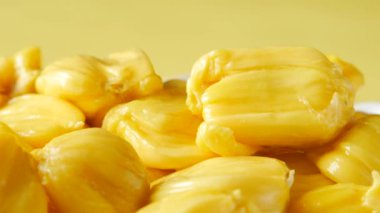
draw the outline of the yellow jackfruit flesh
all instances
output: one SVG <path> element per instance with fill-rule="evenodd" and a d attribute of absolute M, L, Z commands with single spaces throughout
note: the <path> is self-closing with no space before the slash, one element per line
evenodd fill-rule
<path fill-rule="evenodd" d="M 355 88 L 357 91 L 364 83 L 364 75 L 353 65 L 343 60 L 338 57 L 334 56 L 328 56 L 329 60 L 334 63 L 334 64 L 342 73 L 352 84 Z"/>
<path fill-rule="evenodd" d="M 309 147 L 326 143 L 336 136 L 351 118 L 354 112 L 353 107 L 355 88 L 349 80 L 343 74 L 341 70 L 324 55 L 315 49 L 298 47 L 281 47 L 279 48 L 268 48 L 253 50 L 219 50 L 208 53 L 199 59 L 194 65 L 187 86 L 187 104 L 192 112 L 203 118 L 206 125 L 211 125 L 215 128 L 228 128 L 232 130 L 235 141 L 255 149 L 259 146 L 298 147 Z M 207 134 L 203 136 L 198 134 L 197 139 L 208 138 Z"/>
<path fill-rule="evenodd" d="M 36 163 L 29 154 L 30 149 L 28 145 L 23 141 L 8 127 L 4 124 L 0 122 L 0 212 L 9 213 L 19 213 L 23 212 L 38 213 L 46 213 L 48 209 L 47 197 L 42 186 L 39 181 L 36 167 Z"/>
<path fill-rule="evenodd" d="M 290 182 L 291 176 L 288 169 L 284 163 L 278 160 L 271 158 L 251 156 L 243 157 L 219 157 L 206 160 L 186 169 L 178 171 L 162 178 L 152 183 L 152 193 L 150 197 L 150 203 L 146 206 L 138 211 L 140 213 L 148 213 L 153 212 L 158 213 L 185 212 L 189 213 L 194 212 L 224 212 L 228 213 L 237 212 L 282 212 L 285 210 L 289 197 Z"/>
<path fill-rule="evenodd" d="M 329 179 L 322 174 L 320 172 L 313 162 L 307 158 L 307 156 L 303 153 L 285 153 L 281 154 L 270 155 L 267 157 L 272 157 L 280 160 L 286 163 L 287 167 L 295 172 L 293 182 L 290 192 L 290 202 L 292 202 L 301 196 L 309 191 L 313 190 L 320 187 L 334 184 L 334 182 Z"/>
<path fill-rule="evenodd" d="M 196 143 L 199 147 L 206 151 L 209 151 L 218 155 L 223 156 L 242 156 L 254 154 L 259 148 L 257 147 L 244 145 L 236 141 L 234 136 L 234 132 L 229 128 L 217 125 L 211 123 L 203 122 L 199 127 L 197 132 Z"/>
<path fill-rule="evenodd" d="M 188 81 L 172 80 L 163 84 L 161 79 L 155 72 L 147 55 L 140 50 L 132 49 L 102 58 L 80 56 L 63 59 L 48 66 L 41 72 L 40 49 L 32 47 L 19 52 L 14 57 L 0 58 L 0 212 L 73 213 L 91 212 L 186 213 L 216 212 L 220 213 L 341 212 L 380 212 L 380 116 L 355 113 L 353 107 L 355 93 L 364 83 L 364 77 L 355 66 L 335 56 L 326 55 L 312 48 L 302 47 L 278 47 L 257 49 L 217 50 L 204 55 L 194 64 Z M 87 128 L 87 124 L 103 128 Z"/>
<path fill-rule="evenodd" d="M 340 183 L 323 187 L 310 191 L 301 197 L 295 202 L 290 205 L 289 212 L 296 213 L 318 213 L 322 212 L 331 213 L 339 213 L 343 212 L 348 213 L 375 213 L 380 211 L 380 174 L 377 172 L 372 172 L 373 180 L 372 186 L 366 186 L 349 183 Z"/>
<path fill-rule="evenodd" d="M 58 212 L 72 213 L 93 212 L 100 212 L 104 213 L 113 212 L 133 212 L 143 205 L 148 195 L 149 186 L 147 182 L 145 170 L 132 147 L 122 139 L 113 135 L 102 129 L 96 128 L 89 128 L 87 129 L 79 130 L 56 137 L 42 149 L 33 151 L 33 153 L 39 164 L 38 168 L 42 183 L 45 187 Z"/>
<path fill-rule="evenodd" d="M 116 106 L 108 112 L 103 122 L 103 128 L 123 138 L 132 145 L 146 166 L 153 168 L 166 169 L 178 169 L 186 167 L 213 156 L 210 152 L 204 151 L 195 145 L 195 138 L 198 126 L 202 122 L 199 118 L 191 114 L 185 103 L 185 82 L 177 80 L 167 82 L 163 91 L 158 94 Z"/>
<path fill-rule="evenodd" d="M 0 94 L 1 98 L 0 101 L 10 97 L 16 96 L 22 94 L 35 92 L 34 84 L 37 77 L 40 72 L 41 66 L 41 56 L 40 49 L 35 47 L 22 50 L 13 57 L 5 58 L 0 58 Z"/>
<path fill-rule="evenodd" d="M 76 107 L 67 101 L 54 97 L 37 94 L 26 94 L 12 98 L 9 102 L 0 109 L 0 120 L 9 126 L 27 142 L 31 145 L 36 148 L 44 146 L 48 142 L 55 137 L 64 133 L 83 128 L 85 124 L 85 118 L 82 112 Z"/>
<path fill-rule="evenodd" d="M 176 170 L 164 170 L 152 168 L 146 168 L 147 176 L 149 184 L 150 183 L 154 181 L 170 174 L 174 172 Z"/>
<path fill-rule="evenodd" d="M 370 185 L 372 182 L 371 173 L 373 170 L 380 171 L 380 116 L 376 115 L 367 115 L 355 121 L 351 124 L 351 128 L 344 132 L 333 144 L 329 144 L 324 147 L 314 150 L 309 153 L 310 158 L 314 161 L 323 174 L 338 183 L 352 183 L 366 185 Z"/>
<path fill-rule="evenodd" d="M 160 78 L 154 71 L 151 63 L 148 57 L 141 50 L 132 49 L 124 52 L 112 54 L 105 58 L 101 59 L 89 56 L 81 56 L 60 60 L 46 67 L 36 81 L 36 88 L 39 93 L 50 95 L 62 98 L 71 102 L 83 111 L 91 124 L 96 126 L 100 126 L 104 115 L 108 109 L 117 104 L 154 93 L 162 89 L 162 83 Z"/>
<path fill-rule="evenodd" d="M 257 205 L 252 202 L 245 202 L 240 191 L 238 190 L 228 193 L 215 193 L 189 192 L 175 196 L 171 197 L 168 199 L 164 199 L 159 202 L 155 202 L 145 207 L 138 211 L 138 213 L 204 213 L 208 212 L 229 213 L 243 213 L 247 212 L 252 213 L 260 213 L 267 212 L 261 210 Z M 279 212 L 278 210 L 273 212 Z"/>

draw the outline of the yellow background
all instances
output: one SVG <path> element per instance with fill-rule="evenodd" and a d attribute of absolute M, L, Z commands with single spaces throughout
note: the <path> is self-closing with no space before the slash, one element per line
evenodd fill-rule
<path fill-rule="evenodd" d="M 35 0 L 31 1 L 9 0 L 0 0 L 0 55 L 10 55 L 18 49 L 32 45 L 39 45 L 43 51 L 45 64 L 62 57 L 78 54 L 89 54 L 99 56 L 131 47 L 143 48 L 150 56 L 158 73 L 166 77 L 180 76 L 189 71 L 195 59 L 207 51 L 218 48 L 240 48 L 282 45 L 292 45 L 313 46 L 327 53 L 336 54 L 353 63 L 365 73 L 366 84 L 359 94 L 359 100 L 380 100 L 380 0 L 323 0 L 315 1 L 303 0 L 297 1 L 275 0 L 201 0 L 175 1 L 166 0 L 160 1 L 132 0 Z"/>

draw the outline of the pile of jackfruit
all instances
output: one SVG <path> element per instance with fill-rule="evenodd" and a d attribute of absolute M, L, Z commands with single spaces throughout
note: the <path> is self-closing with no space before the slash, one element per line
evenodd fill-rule
<path fill-rule="evenodd" d="M 355 66 L 337 57 L 326 55 L 313 48 L 299 47 L 273 47 L 258 49 L 218 50 L 207 53 L 196 61 L 187 80 L 169 80 L 164 82 L 156 73 L 147 55 L 139 49 L 131 49 L 102 58 L 90 56 L 79 56 L 63 59 L 42 67 L 40 50 L 36 47 L 23 50 L 12 57 L 0 58 L 0 213 L 86 213 L 115 213 L 124 212 L 153 213 L 229 213 L 331 212 L 380 212 L 380 116 L 356 112 L 353 107 L 357 90 L 364 84 L 363 76 Z"/>

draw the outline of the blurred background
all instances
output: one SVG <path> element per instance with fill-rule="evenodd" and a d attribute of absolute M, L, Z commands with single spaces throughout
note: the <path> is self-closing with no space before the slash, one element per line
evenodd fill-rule
<path fill-rule="evenodd" d="M 132 47 L 142 48 L 148 53 L 158 73 L 166 78 L 183 76 L 189 72 L 194 61 L 203 54 L 213 49 L 224 48 L 250 48 L 267 46 L 288 45 L 310 46 L 315 47 L 326 53 L 338 55 L 356 65 L 365 74 L 366 84 L 359 94 L 358 100 L 380 100 L 380 1 L 376 0 L 292 0 L 190 0 L 184 1 L 176 0 L 134 0 L 22 0 L 0 0 L 0 24 L 1 28 L 0 55 L 12 55 L 15 51 L 33 45 L 42 47 L 45 65 L 60 58 L 79 54 L 88 54 L 98 56 L 104 56 L 110 53 Z"/>

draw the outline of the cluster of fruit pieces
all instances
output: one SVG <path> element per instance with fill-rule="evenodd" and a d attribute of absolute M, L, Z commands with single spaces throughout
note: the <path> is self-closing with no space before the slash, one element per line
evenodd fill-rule
<path fill-rule="evenodd" d="M 356 92 L 363 83 L 363 76 L 354 66 L 336 57 L 327 56 L 312 48 L 295 47 L 236 50 L 219 50 L 208 53 L 195 62 L 188 80 L 170 80 L 165 82 L 156 74 L 148 57 L 140 50 L 132 49 L 103 58 L 80 56 L 59 60 L 41 69 L 39 48 L 26 49 L 9 58 L 0 58 L 0 212 L 9 213 L 29 212 L 34 213 L 132 212 L 147 213 L 191 213 L 214 212 L 223 213 L 329 212 L 380 212 L 380 116 L 355 112 L 353 106 Z"/>

